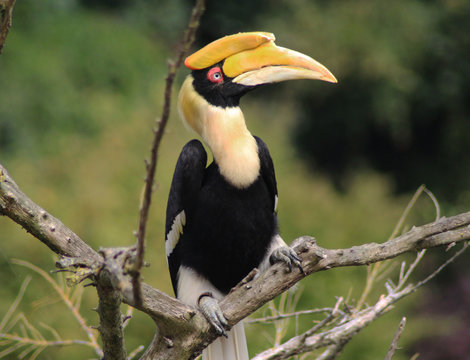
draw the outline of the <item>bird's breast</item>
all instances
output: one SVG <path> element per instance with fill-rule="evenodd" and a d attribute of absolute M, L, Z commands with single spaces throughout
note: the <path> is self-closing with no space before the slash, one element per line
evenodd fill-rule
<path fill-rule="evenodd" d="M 265 255 L 270 242 L 276 230 L 276 219 L 273 209 L 273 203 L 266 185 L 260 176 L 249 187 L 242 189 L 235 187 L 226 181 L 220 174 L 217 166 L 211 166 L 208 171 L 197 201 L 197 206 L 189 216 L 186 227 L 182 252 L 182 263 L 194 269 L 209 280 L 222 292 L 227 292 L 241 280 L 244 276 L 261 262 Z"/>

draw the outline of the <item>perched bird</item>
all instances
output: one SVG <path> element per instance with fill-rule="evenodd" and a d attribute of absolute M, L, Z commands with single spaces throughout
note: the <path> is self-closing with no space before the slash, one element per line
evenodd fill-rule
<path fill-rule="evenodd" d="M 266 144 L 248 131 L 239 103 L 242 95 L 264 84 L 294 79 L 316 79 L 332 82 L 337 81 L 327 68 L 306 55 L 274 45 L 274 34 L 263 32 L 250 32 L 226 36 L 209 44 L 187 58 L 184 63 L 192 71 L 183 84 L 179 94 L 178 104 L 181 117 L 185 124 L 196 132 L 210 149 L 215 160 L 206 168 L 207 154 L 199 140 L 192 140 L 185 145 L 178 159 L 172 182 L 168 201 L 166 219 L 166 252 L 173 288 L 178 299 L 190 305 L 199 306 L 209 321 L 219 333 L 226 336 L 219 338 L 203 352 L 203 360 L 242 360 L 249 359 L 242 322 L 236 325 L 229 331 L 227 322 L 219 308 L 218 301 L 225 295 L 255 267 L 261 270 L 276 262 L 285 262 L 291 270 L 294 265 L 302 271 L 300 260 L 294 251 L 285 244 L 278 232 L 276 209 L 278 196 L 275 174 L 272 160 Z"/>

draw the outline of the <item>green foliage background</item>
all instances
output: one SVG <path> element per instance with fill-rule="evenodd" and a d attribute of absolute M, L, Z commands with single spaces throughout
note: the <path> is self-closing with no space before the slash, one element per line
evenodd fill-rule
<path fill-rule="evenodd" d="M 186 23 L 191 3 L 187 1 L 104 1 L 97 4 L 91 1 L 23 0 L 16 4 L 13 26 L 0 59 L 0 160 L 26 194 L 62 221 L 96 249 L 100 247 L 133 245 L 144 173 L 144 159 L 148 154 L 155 119 L 161 109 L 163 81 L 166 71 L 166 59 L 172 55 Z M 346 247 L 372 241 L 387 240 L 412 194 L 408 192 L 397 194 L 396 179 L 355 157 L 347 166 L 335 157 L 331 167 L 347 167 L 349 171 L 340 173 L 342 191 L 338 191 L 338 177 L 329 177 L 322 167 L 303 162 L 299 157 L 311 159 L 312 153 L 293 143 L 324 144 L 325 153 L 336 154 L 327 142 L 349 151 L 365 140 L 367 120 L 382 123 L 386 133 L 398 142 L 406 140 L 410 124 L 408 95 L 421 87 L 422 79 L 413 71 L 415 64 L 422 62 L 433 36 L 438 37 L 440 19 L 469 9 L 466 1 L 434 1 L 400 0 L 392 2 L 287 0 L 258 2 L 238 1 L 210 2 L 199 35 L 201 45 L 220 36 L 239 31 L 264 30 L 276 33 L 278 44 L 307 53 L 328 66 L 339 79 L 338 85 L 301 81 L 282 84 L 259 90 L 243 99 L 242 106 L 250 129 L 268 143 L 276 167 L 280 197 L 279 212 L 282 235 L 289 241 L 303 234 L 313 235 L 325 247 Z M 401 316 L 410 316 L 396 359 L 408 359 L 413 353 L 413 342 L 437 331 L 447 333 L 460 324 L 457 318 L 446 318 L 439 330 L 434 326 L 437 319 L 415 312 L 431 290 L 413 296 L 355 338 L 343 353 L 343 359 L 383 359 Z M 193 137 L 180 122 L 173 102 L 171 119 L 161 149 L 146 254 L 151 265 L 144 273 L 145 281 L 168 293 L 172 293 L 164 255 L 164 218 L 167 194 L 177 156 L 184 143 Z M 3 282 L 0 292 L 0 317 L 8 308 L 28 271 L 10 263 L 11 258 L 25 259 L 44 269 L 54 269 L 53 256 L 48 249 L 6 218 L 0 218 L 0 276 Z M 352 305 L 359 298 L 365 282 L 366 268 L 353 268 L 316 274 L 300 283 L 303 292 L 297 308 L 304 309 L 334 305 L 336 296 L 346 296 Z M 35 276 L 20 309 L 36 324 L 42 321 L 55 328 L 66 338 L 85 337 L 42 279 Z M 128 328 L 126 341 L 129 351 L 152 340 L 153 322 L 136 313 Z M 466 158 L 458 145 L 464 142 L 468 120 L 466 107 L 454 97 L 453 106 L 459 120 L 453 130 L 459 141 L 448 139 L 458 161 Z M 255 353 L 271 346 L 273 327 L 249 325 L 247 329 L 251 353 Z M 447 216 L 468 209 L 468 178 L 460 181 L 452 202 L 441 204 Z M 45 350 L 40 359 L 82 359 L 94 356 L 88 348 L 74 347 Z M 434 207 L 428 199 L 421 199 L 407 224 L 419 224 L 434 220 Z M 94 290 L 86 289 L 82 312 L 91 324 L 98 324 L 97 315 L 89 309 L 96 305 Z M 298 139 L 298 134 L 309 134 L 310 124 L 321 124 L 321 138 Z M 312 324 L 310 317 L 290 326 L 288 336 Z M 425 183 L 436 175 L 424 171 L 415 184 Z M 356 116 L 352 109 L 367 107 L 366 117 Z M 370 302 L 386 289 L 379 282 Z M 452 95 L 454 78 L 442 80 Z M 411 168 L 420 159 L 399 158 Z M 469 88 L 465 73 L 458 86 Z M 179 85 L 188 70 L 182 69 L 177 80 Z M 355 95 L 366 93 L 367 103 Z M 346 79 L 347 91 L 342 90 L 342 79 Z M 462 172 L 468 174 L 465 161 Z M 330 102 L 337 95 L 339 102 Z"/>

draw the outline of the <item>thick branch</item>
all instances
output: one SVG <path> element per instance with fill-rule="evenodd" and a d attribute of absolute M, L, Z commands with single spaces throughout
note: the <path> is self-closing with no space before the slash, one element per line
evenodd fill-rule
<path fill-rule="evenodd" d="M 22 192 L 3 166 L 0 163 L 0 215 L 7 216 L 20 225 L 28 232 L 45 244 L 55 253 L 72 258 L 71 263 L 87 266 L 91 268 L 102 267 L 102 257 L 85 243 L 81 238 L 68 228 L 59 220 L 37 205 Z M 123 293 L 123 301 L 150 315 L 157 323 L 168 328 L 185 325 L 194 314 L 194 310 L 175 299 L 146 284 L 142 284 L 142 305 L 135 306 L 132 294 Z"/>
<path fill-rule="evenodd" d="M 127 356 L 124 343 L 122 314 L 120 310 L 121 300 L 121 275 L 124 264 L 120 263 L 118 254 L 112 249 L 102 249 L 100 252 L 104 259 L 104 265 L 97 276 L 96 285 L 99 301 L 98 309 L 97 309 L 100 319 L 99 331 L 103 342 L 103 347 L 104 359 L 122 360 L 126 360 Z"/>
<path fill-rule="evenodd" d="M 293 246 L 303 259 L 303 267 L 307 275 L 316 272 L 336 267 L 366 265 L 395 257 L 406 252 L 450 244 L 470 239 L 470 211 L 450 218 L 441 218 L 439 221 L 414 228 L 405 234 L 381 244 L 371 243 L 344 249 L 331 250 L 323 248 L 317 245 L 313 238 L 307 237 L 302 237 L 295 240 Z M 297 282 L 304 277 L 298 270 L 288 273 L 280 266 L 273 266 L 254 280 L 248 285 L 240 286 L 223 299 L 221 305 L 225 315 L 234 323 L 238 322 L 256 310 L 260 306 L 291 287 Z"/>
<path fill-rule="evenodd" d="M 346 249 L 330 250 L 319 247 L 311 237 L 302 237 L 294 240 L 294 247 L 303 260 L 303 267 L 307 274 L 336 267 L 364 265 L 389 259 L 406 252 L 464 241 L 470 239 L 470 211 L 450 218 L 443 218 L 436 222 L 414 228 L 406 234 L 381 244 L 371 243 Z M 142 304 L 135 304 L 131 296 L 123 294 L 123 301 L 150 315 L 156 321 L 160 331 L 147 351 L 143 359 L 185 358 L 172 355 L 178 354 L 187 358 L 200 351 L 210 341 L 217 336 L 207 323 L 201 313 L 171 297 L 143 283 L 142 288 Z M 77 258 L 84 264 L 95 264 L 101 261 L 100 256 L 63 224 L 33 202 L 19 189 L 4 168 L 0 164 L 0 213 L 11 218 L 57 253 Z M 289 273 L 282 265 L 276 264 L 254 279 L 250 278 L 241 283 L 221 301 L 221 308 L 232 325 L 246 317 L 265 303 L 289 288 L 304 277 L 297 269 Z"/>
<path fill-rule="evenodd" d="M 28 232 L 48 246 L 52 251 L 60 255 L 79 258 L 85 263 L 92 263 L 100 260 L 100 256 L 73 232 L 68 228 L 59 220 L 37 205 L 22 192 L 3 166 L 0 163 L 0 214 L 7 216 L 20 225 Z"/>

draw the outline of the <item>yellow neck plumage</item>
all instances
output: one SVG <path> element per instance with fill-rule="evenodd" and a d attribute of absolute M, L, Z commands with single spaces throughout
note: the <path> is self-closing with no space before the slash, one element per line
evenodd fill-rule
<path fill-rule="evenodd" d="M 179 94 L 178 105 L 181 117 L 186 125 L 198 133 L 211 150 L 222 175 L 227 181 L 238 188 L 245 188 L 252 184 L 259 175 L 260 163 L 256 141 L 247 128 L 243 114 L 239 107 L 232 107 L 224 108 L 211 105 L 199 94 L 195 91 L 192 84 L 193 79 L 190 74 L 186 79 Z"/>

